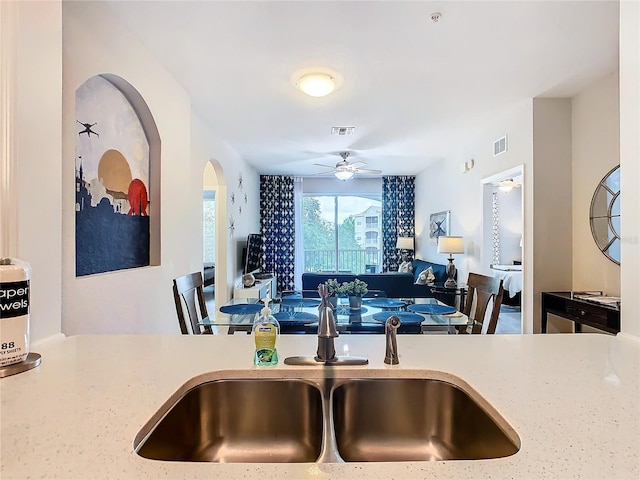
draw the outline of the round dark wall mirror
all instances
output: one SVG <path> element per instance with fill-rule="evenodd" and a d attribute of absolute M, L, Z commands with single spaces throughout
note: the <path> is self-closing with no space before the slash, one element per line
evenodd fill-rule
<path fill-rule="evenodd" d="M 610 259 L 617 264 L 620 265 L 620 167 L 616 166 L 602 179 L 596 189 L 592 199 L 590 210 L 590 224 L 593 237 L 599 249 Z"/>

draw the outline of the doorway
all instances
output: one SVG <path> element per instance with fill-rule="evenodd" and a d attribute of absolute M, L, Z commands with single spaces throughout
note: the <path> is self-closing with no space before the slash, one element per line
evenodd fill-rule
<path fill-rule="evenodd" d="M 524 269 L 529 267 L 523 263 L 524 253 L 524 166 L 520 165 L 483 179 L 483 198 L 482 243 L 481 262 L 483 273 L 503 280 L 504 295 L 496 333 L 523 333 L 522 313 L 524 297 Z"/>
<path fill-rule="evenodd" d="M 216 305 L 222 305 L 226 301 L 228 288 L 226 278 L 227 265 L 226 253 L 227 245 L 225 220 L 226 216 L 226 202 L 218 199 L 226 199 L 226 187 L 224 183 L 224 176 L 220 164 L 215 160 L 208 160 L 203 170 L 202 215 L 203 248 L 202 252 L 204 288 L 205 298 L 209 315 L 215 317 Z"/>

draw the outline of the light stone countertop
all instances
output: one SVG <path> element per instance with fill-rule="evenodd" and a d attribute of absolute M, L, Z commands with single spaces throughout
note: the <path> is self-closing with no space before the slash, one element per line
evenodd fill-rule
<path fill-rule="evenodd" d="M 513 456 L 494 460 L 384 463 L 230 464 L 163 462 L 140 458 L 132 449 L 132 441 L 141 428 L 171 395 L 191 378 L 200 375 L 249 377 L 280 373 L 284 376 L 322 375 L 322 367 L 253 367 L 252 337 L 243 335 L 227 336 L 74 336 L 33 349 L 42 355 L 42 364 L 37 369 L 0 380 L 1 411 L 0 476 L 3 480 L 33 478 L 82 479 L 199 479 L 203 478 L 356 479 L 490 478 L 545 479 L 637 479 L 640 475 L 640 344 L 634 340 L 598 334 L 561 334 L 553 335 L 398 335 L 400 366 L 384 365 L 384 335 L 343 335 L 336 339 L 337 352 L 369 357 L 370 366 L 344 368 L 346 374 L 358 376 L 430 376 L 429 370 L 459 377 L 486 399 L 519 434 L 522 449 Z M 317 337 L 310 335 L 282 335 L 278 345 L 280 357 L 315 354 Z"/>

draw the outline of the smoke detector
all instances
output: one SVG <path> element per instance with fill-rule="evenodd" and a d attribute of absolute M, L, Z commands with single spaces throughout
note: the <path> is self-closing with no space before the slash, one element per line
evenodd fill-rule
<path fill-rule="evenodd" d="M 435 12 L 430 15 L 430 18 L 433 23 L 438 23 L 442 15 L 438 12 Z"/>

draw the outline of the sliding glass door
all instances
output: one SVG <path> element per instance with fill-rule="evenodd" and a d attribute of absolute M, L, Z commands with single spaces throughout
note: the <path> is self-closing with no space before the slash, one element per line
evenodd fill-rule
<path fill-rule="evenodd" d="M 304 254 L 304 272 L 333 272 L 352 273 L 379 272 L 381 268 L 381 214 L 381 199 L 379 195 L 365 196 L 334 196 L 306 195 L 303 199 L 303 232 Z"/>

